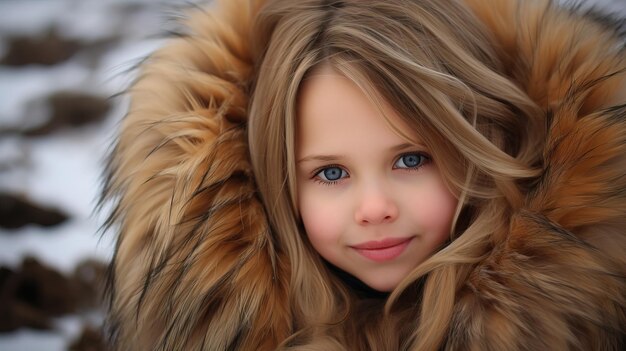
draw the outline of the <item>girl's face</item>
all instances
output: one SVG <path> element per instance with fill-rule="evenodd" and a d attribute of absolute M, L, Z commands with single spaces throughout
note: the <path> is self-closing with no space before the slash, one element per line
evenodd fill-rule
<path fill-rule="evenodd" d="M 372 288 L 381 291 L 391 291 L 419 264 L 432 254 L 448 238 L 457 201 L 445 185 L 428 151 L 417 139 L 410 143 L 392 131 L 379 111 L 353 82 L 328 68 L 324 68 L 304 82 L 299 96 L 297 141 L 296 145 L 298 206 L 308 238 L 319 254 L 332 264 L 356 277 Z M 401 122 L 397 115 L 390 109 L 385 112 L 396 126 L 411 134 L 410 128 Z"/>

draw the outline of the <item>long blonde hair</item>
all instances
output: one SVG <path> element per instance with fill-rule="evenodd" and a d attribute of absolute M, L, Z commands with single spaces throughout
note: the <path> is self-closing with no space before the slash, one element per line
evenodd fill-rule
<path fill-rule="evenodd" d="M 250 111 L 249 132 L 250 152 L 257 184 L 279 248 L 287 253 L 291 264 L 290 300 L 298 333 L 282 346 L 306 344 L 319 349 L 363 345 L 373 349 L 407 349 L 432 350 L 440 347 L 450 323 L 456 292 L 474 264 L 502 239 L 510 213 L 521 205 L 524 188 L 532 183 L 540 159 L 538 141 L 545 137 L 541 123 L 532 117 L 540 115 L 538 108 L 506 75 L 506 69 L 491 44 L 492 40 L 470 11 L 458 1 L 422 0 L 371 1 L 349 0 L 272 0 L 258 15 L 252 38 L 259 64 Z M 377 105 L 390 104 L 409 126 L 413 126 L 430 151 L 450 189 L 460 200 L 448 245 L 417 267 L 392 293 L 385 306 L 385 315 L 364 330 L 357 328 L 359 309 L 352 294 L 328 270 L 307 240 L 298 215 L 294 163 L 297 96 L 301 83 L 311 71 L 323 64 L 327 64 L 356 83 Z M 396 328 L 400 317 L 409 322 Z"/>

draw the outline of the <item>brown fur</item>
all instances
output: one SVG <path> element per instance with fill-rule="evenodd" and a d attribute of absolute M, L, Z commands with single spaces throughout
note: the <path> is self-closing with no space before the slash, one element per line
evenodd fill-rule
<path fill-rule="evenodd" d="M 131 91 L 132 103 L 110 162 L 105 198 L 116 202 L 109 224 L 119 225 L 119 236 L 112 265 L 110 325 L 116 347 L 125 350 L 273 350 L 294 332 L 290 302 L 288 261 L 275 243 L 256 191 L 248 155 L 245 124 L 249 90 L 255 67 L 248 36 L 251 19 L 263 1 L 224 1 L 210 12 L 194 14 L 189 24 L 194 34 L 175 40 L 149 58 Z M 542 175 L 527 187 L 526 200 L 511 215 L 510 228 L 494 243 L 490 254 L 474 267 L 460 288 L 443 350 L 619 350 L 626 340 L 626 72 L 623 44 L 609 29 L 585 17 L 569 13 L 543 1 L 466 1 L 492 34 L 494 48 L 512 80 L 546 111 L 544 126 L 548 127 L 543 150 Z"/>

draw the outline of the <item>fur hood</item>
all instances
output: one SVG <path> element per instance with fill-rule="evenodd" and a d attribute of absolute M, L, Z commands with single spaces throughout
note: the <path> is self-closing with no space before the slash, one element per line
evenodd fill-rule
<path fill-rule="evenodd" d="M 264 0 L 231 0 L 219 2 L 207 11 L 199 10 L 189 18 L 189 34 L 172 40 L 143 63 L 139 78 L 130 90 L 131 104 L 109 163 L 103 199 L 115 205 L 108 224 L 119 233 L 111 267 L 109 328 L 116 347 L 123 350 L 272 350 L 295 331 L 288 302 L 290 266 L 274 241 L 256 191 L 248 153 L 246 123 L 250 83 L 254 78 L 255 61 L 248 35 L 252 21 Z M 540 1 L 503 0 L 499 1 L 465 0 L 490 32 L 511 79 L 544 109 L 548 135 L 543 146 L 543 172 L 521 209 L 512 215 L 508 237 L 477 264 L 458 291 L 450 328 L 443 348 L 453 350 L 619 350 L 626 341 L 626 57 L 619 23 Z"/>

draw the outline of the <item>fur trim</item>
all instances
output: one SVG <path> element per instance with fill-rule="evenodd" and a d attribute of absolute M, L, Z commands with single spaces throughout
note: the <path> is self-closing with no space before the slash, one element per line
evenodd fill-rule
<path fill-rule="evenodd" d="M 543 174 L 527 197 L 523 208 L 513 215 L 507 239 L 476 267 L 460 292 L 448 340 L 450 349 L 511 350 L 566 349 L 589 350 L 618 350 L 626 343 L 626 256 L 626 176 L 626 135 L 625 54 L 620 42 L 601 25 L 575 16 L 542 2 L 515 3 L 502 1 L 487 8 L 479 1 L 469 1 L 475 12 L 491 29 L 497 45 L 504 49 L 511 75 L 533 99 L 546 108 L 547 136 L 543 151 Z"/>
<path fill-rule="evenodd" d="M 200 13 L 191 19 L 192 36 L 175 41 L 149 58 L 131 91 L 132 103 L 110 163 L 111 176 L 106 188 L 106 197 L 117 197 L 117 205 L 110 220 L 121 225 L 112 267 L 111 288 L 112 333 L 122 349 L 153 350 L 239 349 L 254 350 L 272 350 L 290 331 L 286 286 L 280 278 L 288 276 L 279 253 L 275 251 L 262 207 L 256 196 L 248 155 L 245 123 L 247 102 L 246 88 L 253 67 L 245 35 L 258 5 L 253 2 L 224 2 L 214 13 Z"/>
<path fill-rule="evenodd" d="M 163 350 L 272 350 L 293 332 L 288 292 L 289 262 L 275 247 L 262 206 L 257 197 L 248 154 L 246 135 L 247 92 L 254 66 L 247 35 L 251 21 L 263 0 L 255 1 L 220 1 L 218 7 L 195 15 L 190 22 L 191 36 L 176 39 L 148 59 L 131 91 L 132 103 L 110 162 L 104 198 L 116 203 L 108 225 L 119 225 L 119 236 L 112 265 L 110 322 L 114 341 L 120 349 Z M 509 233 L 472 272 L 459 291 L 445 349 L 508 350 L 576 349 L 617 350 L 626 342 L 626 78 L 626 63 L 622 39 L 602 23 L 542 1 L 496 1 L 466 0 L 480 20 L 490 29 L 496 50 L 509 68 L 509 76 L 541 106 L 545 106 L 546 143 L 543 147 L 543 174 L 529 192 L 523 206 L 513 213 Z"/>

